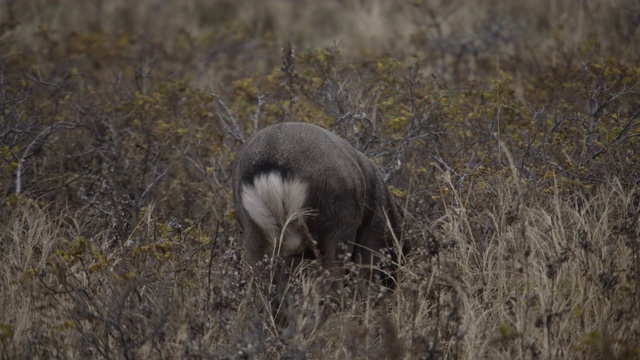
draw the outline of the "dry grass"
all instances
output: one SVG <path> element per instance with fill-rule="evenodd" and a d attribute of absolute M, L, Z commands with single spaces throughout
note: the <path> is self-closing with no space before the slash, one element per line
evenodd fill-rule
<path fill-rule="evenodd" d="M 550 1 L 477 2 L 457 1 L 201 1 L 0 1 L 0 271 L 0 359 L 266 358 L 444 359 L 634 359 L 640 357 L 640 72 L 639 53 L 640 7 L 627 1 L 554 2 Z M 239 145 L 257 128 L 290 119 L 328 126 L 380 165 L 405 218 L 401 240 L 413 246 L 398 272 L 394 291 L 362 277 L 358 266 L 348 263 L 337 281 L 316 262 L 306 262 L 292 274 L 281 313 L 272 308 L 275 291 L 270 281 L 275 264 L 267 260 L 252 270 L 244 264 L 241 236 L 234 218 L 229 169 Z"/>
<path fill-rule="evenodd" d="M 365 358 L 376 354 L 383 358 L 612 358 L 633 358 L 637 357 L 638 305 L 638 198 L 637 189 L 630 191 L 614 180 L 589 193 L 566 198 L 556 191 L 545 196 L 521 197 L 522 205 L 513 211 L 511 205 L 520 195 L 510 178 L 496 178 L 496 185 L 485 190 L 496 199 L 493 207 L 471 215 L 459 198 L 451 202 L 440 218 L 433 220 L 435 252 L 420 244 L 400 270 L 398 288 L 392 292 L 358 278 L 357 269 L 350 269 L 341 297 L 331 301 L 321 297 L 328 282 L 317 264 L 308 264 L 290 285 L 286 327 L 279 325 L 269 309 L 268 276 L 247 277 L 238 261 L 239 248 L 231 244 L 201 247 L 194 243 L 168 239 L 122 251 L 84 249 L 80 239 L 60 244 L 52 240 L 60 239 L 61 223 L 73 221 L 74 216 L 51 217 L 31 201 L 16 206 L 13 227 L 3 229 L 2 283 L 3 355 L 8 358 L 59 357 L 234 357 L 268 357 Z M 426 243 L 419 231 L 411 226 L 413 242 Z M 173 240 L 171 253 L 161 251 L 161 246 Z M 446 175 L 441 180 L 460 195 Z M 246 281 L 262 283 L 262 287 L 252 287 Z"/>

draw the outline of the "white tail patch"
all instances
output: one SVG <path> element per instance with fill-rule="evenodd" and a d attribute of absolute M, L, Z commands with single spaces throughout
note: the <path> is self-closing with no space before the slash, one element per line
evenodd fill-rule
<path fill-rule="evenodd" d="M 310 214 L 309 210 L 303 208 L 307 195 L 307 184 L 296 178 L 285 180 L 279 172 L 271 172 L 255 176 L 253 185 L 243 184 L 241 197 L 243 206 L 253 221 L 259 226 L 277 254 L 281 256 L 287 256 L 302 251 L 306 246 L 305 241 L 308 235 L 308 231 L 304 222 L 304 217 Z"/>

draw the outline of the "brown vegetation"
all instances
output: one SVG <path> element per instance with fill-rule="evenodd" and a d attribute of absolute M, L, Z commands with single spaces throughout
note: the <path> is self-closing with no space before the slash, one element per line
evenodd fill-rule
<path fill-rule="evenodd" d="M 553 1 L 344 1 L 229 0 L 145 1 L 6 0 L 0 3 L 0 248 L 0 359 L 100 358 L 218 358 L 631 359 L 640 357 L 640 6 L 630 1 L 557 2 Z M 276 122 L 294 120 L 317 124 L 336 132 L 384 169 L 389 189 L 404 213 L 403 238 L 414 249 L 399 270 L 394 292 L 361 278 L 356 264 L 347 264 L 343 290 L 336 300 L 321 297 L 330 281 L 316 262 L 304 263 L 291 278 L 286 325 L 278 324 L 267 309 L 273 290 L 267 278 L 269 268 L 247 268 L 232 207 L 230 168 L 239 144 L 255 130 Z"/>

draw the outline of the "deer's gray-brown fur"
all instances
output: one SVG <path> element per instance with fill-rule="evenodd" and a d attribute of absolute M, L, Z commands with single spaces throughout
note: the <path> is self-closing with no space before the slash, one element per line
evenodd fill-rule
<path fill-rule="evenodd" d="M 377 168 L 366 156 L 351 146 L 348 142 L 328 131 L 314 125 L 301 123 L 283 123 L 270 126 L 255 134 L 238 153 L 233 171 L 233 183 L 236 211 L 243 233 L 247 261 L 253 266 L 265 256 L 278 256 L 292 263 L 301 257 L 320 257 L 324 268 L 334 268 L 341 265 L 345 250 L 350 254 L 353 261 L 363 264 L 377 263 L 376 255 L 384 247 L 393 248 L 393 239 L 389 225 L 395 232 L 398 224 L 398 216 L 389 194 Z"/>

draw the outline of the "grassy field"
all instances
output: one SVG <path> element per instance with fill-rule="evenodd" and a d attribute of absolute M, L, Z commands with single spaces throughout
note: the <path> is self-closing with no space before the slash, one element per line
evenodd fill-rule
<path fill-rule="evenodd" d="M 1 0 L 0 5 L 0 241 L 0 359 L 244 359 L 640 359 L 640 4 L 622 0 L 565 1 L 541 0 L 517 1 L 251 0 L 91 0 Z M 233 209 L 230 170 L 236 151 L 255 130 L 283 120 L 318 124 L 342 136 L 380 166 L 404 218 L 401 240 L 413 247 L 399 270 L 394 291 L 359 277 L 360 268 L 347 263 L 342 291 L 332 299 L 325 295 L 330 279 L 315 262 L 304 263 L 289 284 L 286 321 L 274 318 L 269 299 L 273 296 L 267 268 L 251 269 L 244 264 L 240 232 Z"/>

